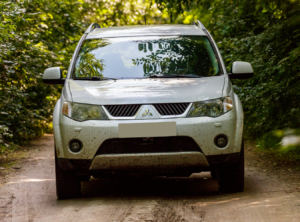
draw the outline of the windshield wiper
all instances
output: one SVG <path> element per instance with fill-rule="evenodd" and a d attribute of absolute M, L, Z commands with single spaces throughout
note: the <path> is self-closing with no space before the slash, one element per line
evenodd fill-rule
<path fill-rule="evenodd" d="M 160 74 L 153 74 L 155 75 L 151 75 L 147 78 L 200 78 L 203 76 L 193 75 L 187 75 L 171 74 L 164 75 Z"/>
<path fill-rule="evenodd" d="M 107 77 L 100 77 L 102 78 L 95 76 L 94 76 L 90 78 L 76 78 L 73 80 L 90 80 L 94 81 L 109 80 L 116 80 L 118 79 Z"/>
<path fill-rule="evenodd" d="M 94 76 L 93 78 L 92 76 L 92 80 L 118 80 L 116 78 L 104 77 L 100 77 L 102 78 Z"/>

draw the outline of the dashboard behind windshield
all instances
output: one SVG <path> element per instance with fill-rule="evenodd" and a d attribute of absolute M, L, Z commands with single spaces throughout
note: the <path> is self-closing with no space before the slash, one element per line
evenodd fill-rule
<path fill-rule="evenodd" d="M 85 40 L 82 45 L 75 64 L 73 76 L 74 79 L 85 79 L 95 77 L 104 78 L 128 79 L 135 78 L 146 78 L 152 75 L 195 75 L 201 77 L 215 76 L 220 74 L 219 64 L 213 49 L 207 37 L 203 36 L 158 36 L 154 37 L 151 36 L 147 37 L 131 37 L 113 38 L 91 39 Z"/>

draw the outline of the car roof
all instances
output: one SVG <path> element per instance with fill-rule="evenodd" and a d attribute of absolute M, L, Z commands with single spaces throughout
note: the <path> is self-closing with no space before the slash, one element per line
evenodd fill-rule
<path fill-rule="evenodd" d="M 86 39 L 90 39 L 110 37 L 118 37 L 139 36 L 146 36 L 169 35 L 183 35 L 190 36 L 197 35 L 206 36 L 205 32 L 199 27 L 194 25 L 138 25 L 134 26 L 122 26 L 103 28 L 97 28 L 95 29 L 87 35 Z"/>

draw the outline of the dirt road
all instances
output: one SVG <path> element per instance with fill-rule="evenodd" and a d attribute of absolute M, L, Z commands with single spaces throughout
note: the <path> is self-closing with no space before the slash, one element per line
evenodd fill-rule
<path fill-rule="evenodd" d="M 2 181 L 0 188 L 0 221 L 36 221 L 40 222 L 49 221 L 73 221 L 107 221 L 111 222 L 148 221 L 172 222 L 227 221 L 300 221 L 300 181 L 299 176 L 289 172 L 273 171 L 257 166 L 253 152 L 246 147 L 246 168 L 245 191 L 241 193 L 227 194 L 220 194 L 217 190 L 217 181 L 212 179 L 208 173 L 194 174 L 189 178 L 160 178 L 148 180 L 142 179 L 93 179 L 89 182 L 83 182 L 83 194 L 82 198 L 70 200 L 57 200 L 55 192 L 55 177 L 54 173 L 53 136 L 47 136 L 33 142 L 27 148 L 28 158 L 18 161 L 22 168 L 9 173 Z"/>

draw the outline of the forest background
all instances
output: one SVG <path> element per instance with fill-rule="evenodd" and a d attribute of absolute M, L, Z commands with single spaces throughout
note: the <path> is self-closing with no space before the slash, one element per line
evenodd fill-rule
<path fill-rule="evenodd" d="M 61 90 L 60 86 L 45 86 L 41 80 L 44 70 L 49 67 L 60 66 L 65 74 L 76 45 L 84 31 L 91 23 L 96 22 L 103 27 L 131 25 L 143 25 L 145 15 L 148 24 L 190 24 L 193 20 L 198 19 L 205 25 L 215 39 L 220 49 L 229 72 L 233 61 L 246 61 L 251 63 L 256 75 L 250 80 L 233 80 L 235 91 L 242 100 L 245 116 L 245 127 L 244 132 L 245 138 L 252 140 L 258 148 L 289 152 L 288 157 L 300 161 L 299 135 L 300 130 L 300 2 L 296 0 L 197 0 L 132 0 L 128 1 L 114 0 L 91 1 L 55 0 L 50 1 L 44 0 L 5 0 L 0 2 L 0 152 L 10 149 L 12 144 L 24 145 L 28 141 L 44 134 L 52 132 L 52 112 Z M 288 148 L 282 149 L 282 138 L 290 138 L 290 142 L 285 144 Z"/>

